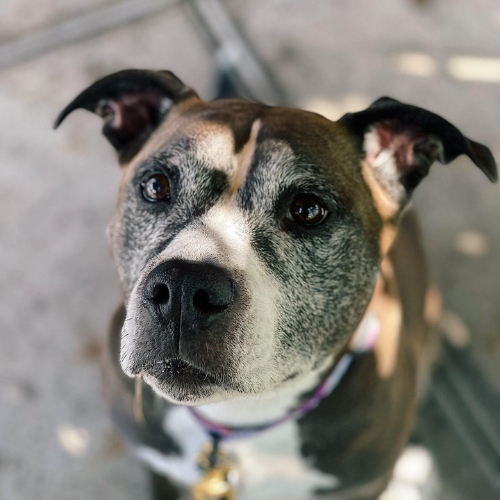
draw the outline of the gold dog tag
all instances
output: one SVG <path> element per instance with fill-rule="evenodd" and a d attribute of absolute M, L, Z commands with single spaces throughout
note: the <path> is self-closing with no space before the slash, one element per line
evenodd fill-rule
<path fill-rule="evenodd" d="M 228 454 L 223 452 L 218 449 L 214 452 L 213 445 L 207 444 L 202 451 L 198 460 L 199 465 L 204 472 L 203 476 L 194 486 L 192 492 L 195 500 L 236 500 L 236 490 L 237 474 L 232 457 Z"/>

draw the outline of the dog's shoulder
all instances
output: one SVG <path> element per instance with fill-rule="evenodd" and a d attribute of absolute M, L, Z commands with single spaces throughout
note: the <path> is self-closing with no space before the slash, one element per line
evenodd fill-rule
<path fill-rule="evenodd" d="M 375 312 L 380 322 L 380 335 L 372 351 L 356 358 L 339 386 L 316 410 L 307 415 L 299 422 L 303 454 L 320 470 L 334 474 L 341 479 L 342 488 L 352 493 L 351 488 L 364 487 L 382 491 L 411 431 L 416 403 L 415 386 L 418 382 L 422 345 L 428 342 L 429 328 L 425 318 L 426 297 L 429 287 L 427 270 L 416 213 L 409 209 L 400 222 L 398 234 L 390 251 L 382 263 L 380 277 L 368 309 L 371 313 Z"/>

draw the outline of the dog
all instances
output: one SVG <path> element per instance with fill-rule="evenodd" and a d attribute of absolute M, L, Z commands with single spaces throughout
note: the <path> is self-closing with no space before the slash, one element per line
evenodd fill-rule
<path fill-rule="evenodd" d="M 82 92 L 58 116 L 56 127 L 73 111 L 81 107 L 104 118 L 103 133 L 117 152 L 122 174 L 115 214 L 109 226 L 109 237 L 125 300 L 113 318 L 103 369 L 104 391 L 114 422 L 151 469 L 155 499 L 186 499 L 305 500 L 314 498 L 360 500 L 377 499 L 389 483 L 393 469 L 410 436 L 419 394 L 425 384 L 436 343 L 428 308 L 430 290 L 416 216 L 409 207 L 412 193 L 436 160 L 445 165 L 464 153 L 492 182 L 497 180 L 496 164 L 488 148 L 465 137 L 454 125 L 429 111 L 388 98 L 380 98 L 364 111 L 349 113 L 335 123 L 315 113 L 234 99 L 206 102 L 169 71 L 124 70 L 101 79 Z"/>

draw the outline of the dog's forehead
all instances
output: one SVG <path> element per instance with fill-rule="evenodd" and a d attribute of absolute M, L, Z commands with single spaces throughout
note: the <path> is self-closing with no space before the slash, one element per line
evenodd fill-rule
<path fill-rule="evenodd" d="M 168 151 L 172 144 L 189 144 L 185 155 L 191 155 L 205 167 L 221 170 L 228 175 L 230 183 L 243 163 L 257 157 L 258 151 L 274 152 L 280 159 L 279 169 L 293 169 L 294 173 L 301 174 L 303 166 L 313 165 L 321 175 L 321 179 L 334 187 L 337 197 L 346 204 L 348 209 L 356 210 L 366 228 L 373 225 L 373 202 L 361 170 L 360 155 L 346 129 L 340 124 L 329 120 L 315 113 L 293 108 L 274 107 L 240 100 L 220 100 L 209 102 L 191 102 L 173 109 L 169 115 L 127 169 L 129 173 L 146 160 L 162 151 Z M 252 147 L 252 129 L 256 134 Z M 262 163 L 270 156 L 264 154 Z"/>
<path fill-rule="evenodd" d="M 207 163 L 206 167 L 214 167 L 224 170 L 231 169 L 234 165 L 234 156 L 239 154 L 249 141 L 253 125 L 258 120 L 260 124 L 256 144 L 257 149 L 268 145 L 272 141 L 273 147 L 286 149 L 295 158 L 305 158 L 333 173 L 346 157 L 345 151 L 349 141 L 345 132 L 341 126 L 317 114 L 291 108 L 274 107 L 238 100 L 222 100 L 205 103 L 196 103 L 186 108 L 174 110 L 169 117 L 159 128 L 138 156 L 142 159 L 149 157 L 172 144 L 187 139 L 196 157 Z"/>

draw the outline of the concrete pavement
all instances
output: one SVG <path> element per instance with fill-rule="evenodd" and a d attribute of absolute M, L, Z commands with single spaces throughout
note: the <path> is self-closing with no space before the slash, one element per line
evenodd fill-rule
<path fill-rule="evenodd" d="M 57 133 L 50 129 L 57 112 L 75 95 L 99 76 L 127 67 L 168 68 L 209 98 L 214 76 L 213 60 L 205 38 L 184 5 L 177 5 L 113 28 L 56 48 L 0 70 L 0 500 L 134 500 L 145 498 L 146 478 L 140 466 L 114 434 L 101 399 L 97 361 L 100 343 L 120 295 L 104 232 L 112 211 L 119 175 L 112 150 L 100 134 L 100 120 L 85 112 L 74 114 Z M 459 55 L 500 57 L 500 7 L 495 0 L 436 0 L 423 10 L 408 0 L 330 2 L 287 0 L 229 0 L 225 2 L 296 105 L 304 105 L 333 116 L 366 104 L 384 94 L 420 105 L 442 114 L 475 140 L 488 144 L 500 159 L 500 84 L 456 80 L 447 70 L 450 58 Z M 420 212 L 434 280 L 443 290 L 445 307 L 452 313 L 451 333 L 464 328 L 475 359 L 485 370 L 493 387 L 500 391 L 500 272 L 500 187 L 491 185 L 468 161 L 462 158 L 446 169 L 436 165 L 429 179 L 419 188 L 415 203 Z M 0 47 L 66 21 L 118 4 L 103 0 L 69 2 L 7 1 L 0 9 Z M 409 52 L 423 54 L 423 76 L 409 74 L 403 63 Z"/>

